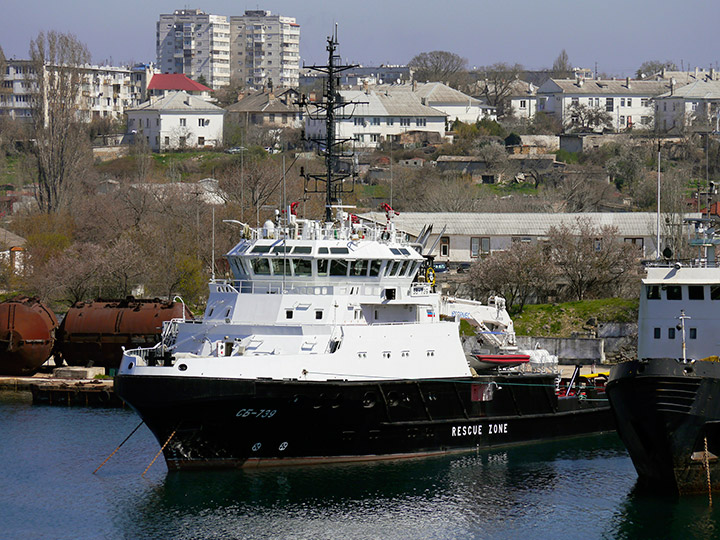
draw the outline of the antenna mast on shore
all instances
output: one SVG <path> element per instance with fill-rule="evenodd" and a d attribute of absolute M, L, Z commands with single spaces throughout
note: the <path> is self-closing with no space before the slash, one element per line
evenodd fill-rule
<path fill-rule="evenodd" d="M 335 53 L 338 44 L 336 23 L 334 35 L 327 37 L 328 64 L 323 66 L 304 66 L 327 75 L 327 79 L 323 87 L 323 95 L 321 101 L 309 102 L 304 94 L 297 104 L 308 109 L 313 106 L 313 111 L 306 114 L 313 119 L 325 119 L 326 136 L 308 139 L 318 145 L 318 151 L 325 159 L 325 171 L 321 174 L 305 173 L 301 167 L 301 175 L 305 180 L 304 190 L 306 194 L 311 193 L 326 193 L 326 203 L 325 222 L 332 222 L 332 206 L 341 203 L 341 194 L 352 192 L 356 175 L 354 167 L 350 168 L 351 172 L 340 172 L 338 165 L 341 157 L 346 157 L 342 151 L 342 145 L 353 140 L 346 138 L 341 139 L 336 137 L 336 117 L 348 118 L 353 115 L 346 116 L 342 112 L 338 115 L 337 111 L 350 104 L 345 102 L 339 93 L 339 80 L 338 73 L 358 66 L 355 65 L 341 65 L 341 57 Z M 347 178 L 352 178 L 353 182 L 348 188 L 344 183 Z M 352 102 L 353 106 L 360 103 Z"/>

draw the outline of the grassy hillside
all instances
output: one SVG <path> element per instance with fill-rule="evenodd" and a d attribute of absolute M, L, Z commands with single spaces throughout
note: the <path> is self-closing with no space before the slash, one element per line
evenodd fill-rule
<path fill-rule="evenodd" d="M 605 299 L 570 302 L 559 304 L 549 304 L 525 306 L 523 312 L 513 318 L 515 325 L 516 334 L 549 337 L 569 337 L 574 332 L 582 332 L 587 331 L 588 321 L 594 318 L 596 323 L 618 322 L 625 323 L 637 321 L 638 299 L 629 299 L 612 298 Z"/>

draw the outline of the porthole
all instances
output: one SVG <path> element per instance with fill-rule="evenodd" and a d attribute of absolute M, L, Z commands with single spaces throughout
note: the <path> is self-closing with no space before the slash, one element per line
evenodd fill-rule
<path fill-rule="evenodd" d="M 186 371 L 188 369 L 186 364 L 179 364 L 178 367 L 179 370 L 182 371 Z"/>
<path fill-rule="evenodd" d="M 363 397 L 362 403 L 364 408 L 371 408 L 375 406 L 377 401 L 376 394 L 373 392 L 367 392 Z"/>

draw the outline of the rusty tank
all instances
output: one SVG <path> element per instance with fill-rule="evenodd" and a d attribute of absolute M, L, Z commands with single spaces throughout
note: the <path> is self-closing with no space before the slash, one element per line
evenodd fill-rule
<path fill-rule="evenodd" d="M 0 303 L 0 375 L 31 376 L 47 361 L 51 354 L 54 346 L 58 322 L 54 313 L 35 297 L 17 296 Z"/>
<path fill-rule="evenodd" d="M 90 302 L 77 302 L 69 309 L 58 330 L 56 352 L 68 365 L 118 368 L 122 357 L 122 347 L 131 348 L 151 346 L 160 340 L 163 322 L 176 318 L 182 318 L 184 312 L 186 320 L 193 317 L 181 302 L 165 302 L 158 299 L 151 300 L 129 297 L 123 300 L 98 300 Z"/>

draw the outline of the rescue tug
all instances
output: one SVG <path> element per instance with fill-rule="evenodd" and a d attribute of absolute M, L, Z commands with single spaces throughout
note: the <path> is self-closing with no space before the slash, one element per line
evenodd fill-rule
<path fill-rule="evenodd" d="M 115 391 L 141 416 L 161 445 L 169 470 L 359 461 L 417 457 L 613 430 L 613 423 L 603 387 L 575 375 L 569 385 L 560 385 L 556 372 L 518 352 L 503 299 L 494 299 L 489 304 L 444 298 L 436 291 L 424 250 L 431 231 L 430 227 L 414 240 L 395 228 L 390 210 L 386 225 L 362 224 L 341 207 L 332 218 L 329 209 L 336 205 L 334 144 L 325 144 L 328 212 L 324 221 L 301 220 L 288 211 L 285 218 L 266 222 L 261 230 L 243 224 L 244 238 L 226 254 L 233 277 L 227 280 L 212 279 L 204 318 L 197 320 L 175 319 L 165 324 L 162 338 L 156 345 L 125 351 L 115 382 Z M 337 106 L 334 85 L 336 37 L 330 37 L 325 106 L 328 140 L 335 141 L 333 112 Z M 464 316 L 476 320 L 477 334 L 464 348 L 458 321 Z M 502 367 L 503 355 L 521 367 Z M 440 318 L 443 312 L 455 318 Z"/>

